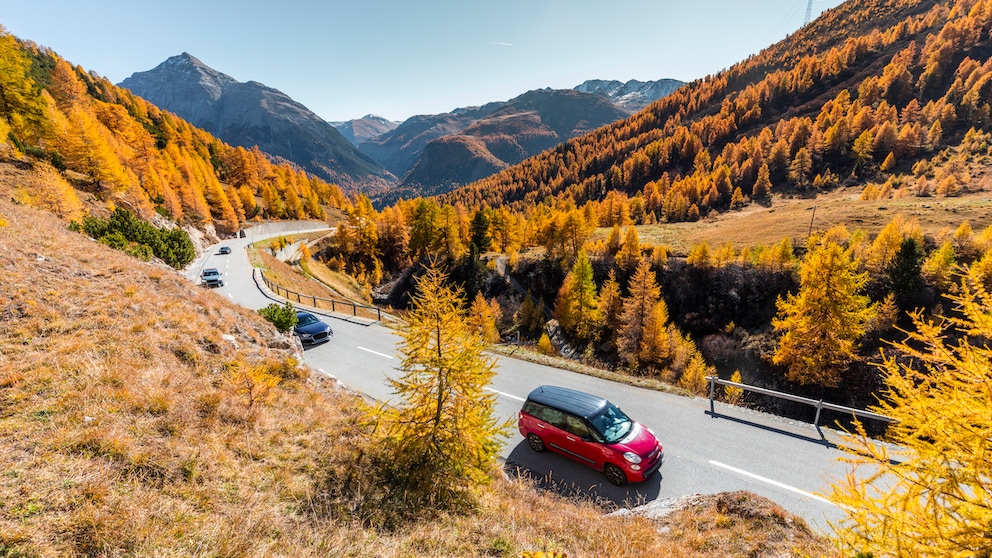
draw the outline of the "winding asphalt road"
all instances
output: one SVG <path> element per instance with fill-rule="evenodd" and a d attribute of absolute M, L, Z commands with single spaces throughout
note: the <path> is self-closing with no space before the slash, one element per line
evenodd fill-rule
<path fill-rule="evenodd" d="M 709 414 L 709 400 L 678 396 L 630 386 L 520 360 L 500 357 L 492 389 L 498 393 L 497 414 L 513 424 L 505 440 L 503 456 L 511 473 L 520 468 L 556 491 L 605 499 L 627 508 L 661 498 L 739 490 L 747 490 L 768 497 L 804 519 L 815 529 L 829 533 L 829 523 L 843 519 L 844 511 L 826 499 L 832 479 L 842 479 L 848 467 L 837 459 L 844 454 L 834 444 L 840 437 L 824 428 L 825 439 L 810 425 L 717 403 L 716 415 Z M 602 474 L 554 453 L 534 453 L 515 429 L 515 416 L 527 394 L 540 384 L 558 385 L 605 396 L 634 418 L 652 428 L 664 445 L 666 456 L 660 472 L 646 482 L 621 488 L 608 484 Z M 332 341 L 305 351 L 305 361 L 315 369 L 339 379 L 348 387 L 384 402 L 395 398 L 384 379 L 397 374 L 399 359 L 396 353 L 397 337 L 388 327 L 342 315 L 323 314 L 335 331 Z M 196 282 L 202 268 L 215 266 L 222 272 L 226 283 L 214 292 L 255 310 L 273 302 L 255 283 L 245 249 L 249 242 L 258 239 L 250 236 L 216 245 L 188 268 L 187 276 Z M 220 244 L 233 248 L 228 256 L 216 253 Z"/>

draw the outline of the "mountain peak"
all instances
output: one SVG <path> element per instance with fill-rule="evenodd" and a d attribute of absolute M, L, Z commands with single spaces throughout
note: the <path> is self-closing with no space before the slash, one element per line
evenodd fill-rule
<path fill-rule="evenodd" d="M 134 73 L 119 84 L 164 109 L 174 113 L 231 144 L 247 147 L 257 146 L 271 156 L 292 161 L 308 172 L 325 180 L 348 186 L 375 188 L 391 178 L 383 168 L 361 153 L 334 128 L 304 106 L 277 90 L 255 81 L 243 83 L 208 66 L 187 52 L 166 59 L 152 70 Z"/>
<path fill-rule="evenodd" d="M 683 85 L 682 81 L 671 79 L 663 79 L 645 82 L 633 79 L 626 82 L 611 80 L 592 79 L 584 82 L 573 89 L 578 91 L 595 94 L 608 99 L 622 108 L 632 113 L 642 109 L 655 100 L 666 96 Z"/>

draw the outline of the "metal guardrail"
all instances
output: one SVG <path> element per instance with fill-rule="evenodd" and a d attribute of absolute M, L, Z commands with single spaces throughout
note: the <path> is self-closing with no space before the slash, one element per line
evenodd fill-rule
<path fill-rule="evenodd" d="M 344 310 L 350 308 L 352 315 L 358 317 L 360 312 L 362 317 L 382 321 L 382 312 L 380 308 L 371 306 L 360 305 L 351 301 L 343 301 L 313 296 L 304 294 L 284 288 L 271 281 L 265 276 L 264 272 L 260 272 L 263 281 L 268 288 L 278 296 L 285 298 L 290 301 L 294 300 L 298 303 L 303 304 L 305 299 L 313 308 L 329 309 L 333 312 L 337 312 L 336 306 L 342 306 Z"/>
<path fill-rule="evenodd" d="M 891 423 L 898 422 L 894 418 L 868 411 L 844 406 L 809 398 L 749 385 L 730 381 L 711 376 L 706 376 L 710 387 L 709 391 L 710 409 L 711 414 L 716 415 L 714 404 L 716 384 L 738 388 L 756 393 L 790 401 L 809 405 L 816 408 L 816 413 L 813 424 L 815 428 L 819 429 L 820 414 L 823 409 L 846 413 L 859 417 Z"/>

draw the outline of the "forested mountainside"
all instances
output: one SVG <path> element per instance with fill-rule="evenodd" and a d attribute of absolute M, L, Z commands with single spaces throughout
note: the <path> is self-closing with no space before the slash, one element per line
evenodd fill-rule
<path fill-rule="evenodd" d="M 630 118 L 571 141 L 443 198 L 472 208 L 510 206 L 524 211 L 551 197 L 580 205 L 618 191 L 637 198 L 645 219 L 683 222 L 766 198 L 771 191 L 810 195 L 846 182 L 882 181 L 886 195 L 893 191 L 913 195 L 954 192 L 969 187 L 967 163 L 955 154 L 972 143 L 973 133 L 988 130 L 989 20 L 985 1 L 858 0 L 834 8 L 787 39 L 717 75 L 694 82 Z"/>
<path fill-rule="evenodd" d="M 348 223 L 314 255 L 376 288 L 382 301 L 402 308 L 409 285 L 409 265 L 430 256 L 448 261 L 473 302 L 473 314 L 483 315 L 491 304 L 501 333 L 538 341 L 548 332 L 556 351 L 676 382 L 698 391 L 713 366 L 725 377 L 739 370 L 747 380 L 861 405 L 872 404 L 880 384 L 872 363 L 916 307 L 946 313 L 961 268 L 986 277 L 992 264 L 988 193 L 991 2 L 984 0 L 890 2 L 863 0 L 848 2 L 782 42 L 720 74 L 686 86 L 634 116 L 554 147 L 494 176 L 436 198 L 402 201 L 377 213 L 367 198 L 349 208 Z M 788 346 L 789 330 L 807 306 L 779 303 L 834 276 L 844 277 L 846 302 L 813 299 L 812 307 L 846 308 L 839 315 L 819 316 L 820 325 L 845 321 L 846 338 L 812 347 Z M 704 220 L 697 229 L 753 228 L 749 240 L 736 245 L 721 237 L 686 244 L 692 229 L 672 224 Z M 804 206 L 797 220 L 795 200 L 824 197 L 819 214 Z M 789 359 L 809 352 L 824 358 L 809 370 Z M 848 218 L 837 207 L 864 207 L 860 216 Z M 544 327 L 550 316 L 556 317 L 561 335 Z"/>
<path fill-rule="evenodd" d="M 246 221 L 258 218 L 326 218 L 327 210 L 347 203 L 339 187 L 285 164 L 273 164 L 260 150 L 232 147 L 204 131 L 80 67 L 74 67 L 49 49 L 21 42 L 0 28 L 0 128 L 1 148 L 11 155 L 11 149 L 32 156 L 39 167 L 53 177 L 45 189 L 25 192 L 26 200 L 75 221 L 86 212 L 80 197 L 88 195 L 108 206 L 123 206 L 149 220 L 158 215 L 176 223 L 221 235 L 237 231 Z"/>
<path fill-rule="evenodd" d="M 162 109 L 172 112 L 230 144 L 248 149 L 258 146 L 263 153 L 293 162 L 314 176 L 347 187 L 371 192 L 384 188 L 395 179 L 377 163 L 364 155 L 333 126 L 282 92 L 254 81 L 243 83 L 211 68 L 187 52 L 170 58 L 151 70 L 135 73 L 118 84 Z"/>
<path fill-rule="evenodd" d="M 454 121 L 464 125 L 462 129 L 449 131 L 437 137 L 446 128 L 433 126 L 416 135 L 414 141 L 402 141 L 409 129 L 405 124 L 375 140 L 364 143 L 362 147 L 371 153 L 373 144 L 384 153 L 400 145 L 396 157 L 415 156 L 409 168 L 405 169 L 397 186 L 377 198 L 378 205 L 388 205 L 399 199 L 438 194 L 485 177 L 566 140 L 625 117 L 626 113 L 602 95 L 569 90 L 544 90 L 530 91 L 503 103 L 486 105 L 494 110 L 466 111 Z"/>

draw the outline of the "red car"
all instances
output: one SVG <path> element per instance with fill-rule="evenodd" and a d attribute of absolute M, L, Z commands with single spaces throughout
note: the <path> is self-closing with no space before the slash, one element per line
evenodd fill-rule
<path fill-rule="evenodd" d="M 634 421 L 606 399 L 566 388 L 553 386 L 540 386 L 531 392 L 518 414 L 518 428 L 534 451 L 541 452 L 550 449 L 603 472 L 610 483 L 621 486 L 629 482 L 640 482 L 647 479 L 662 466 L 664 454 L 662 445 L 650 429 Z"/>

